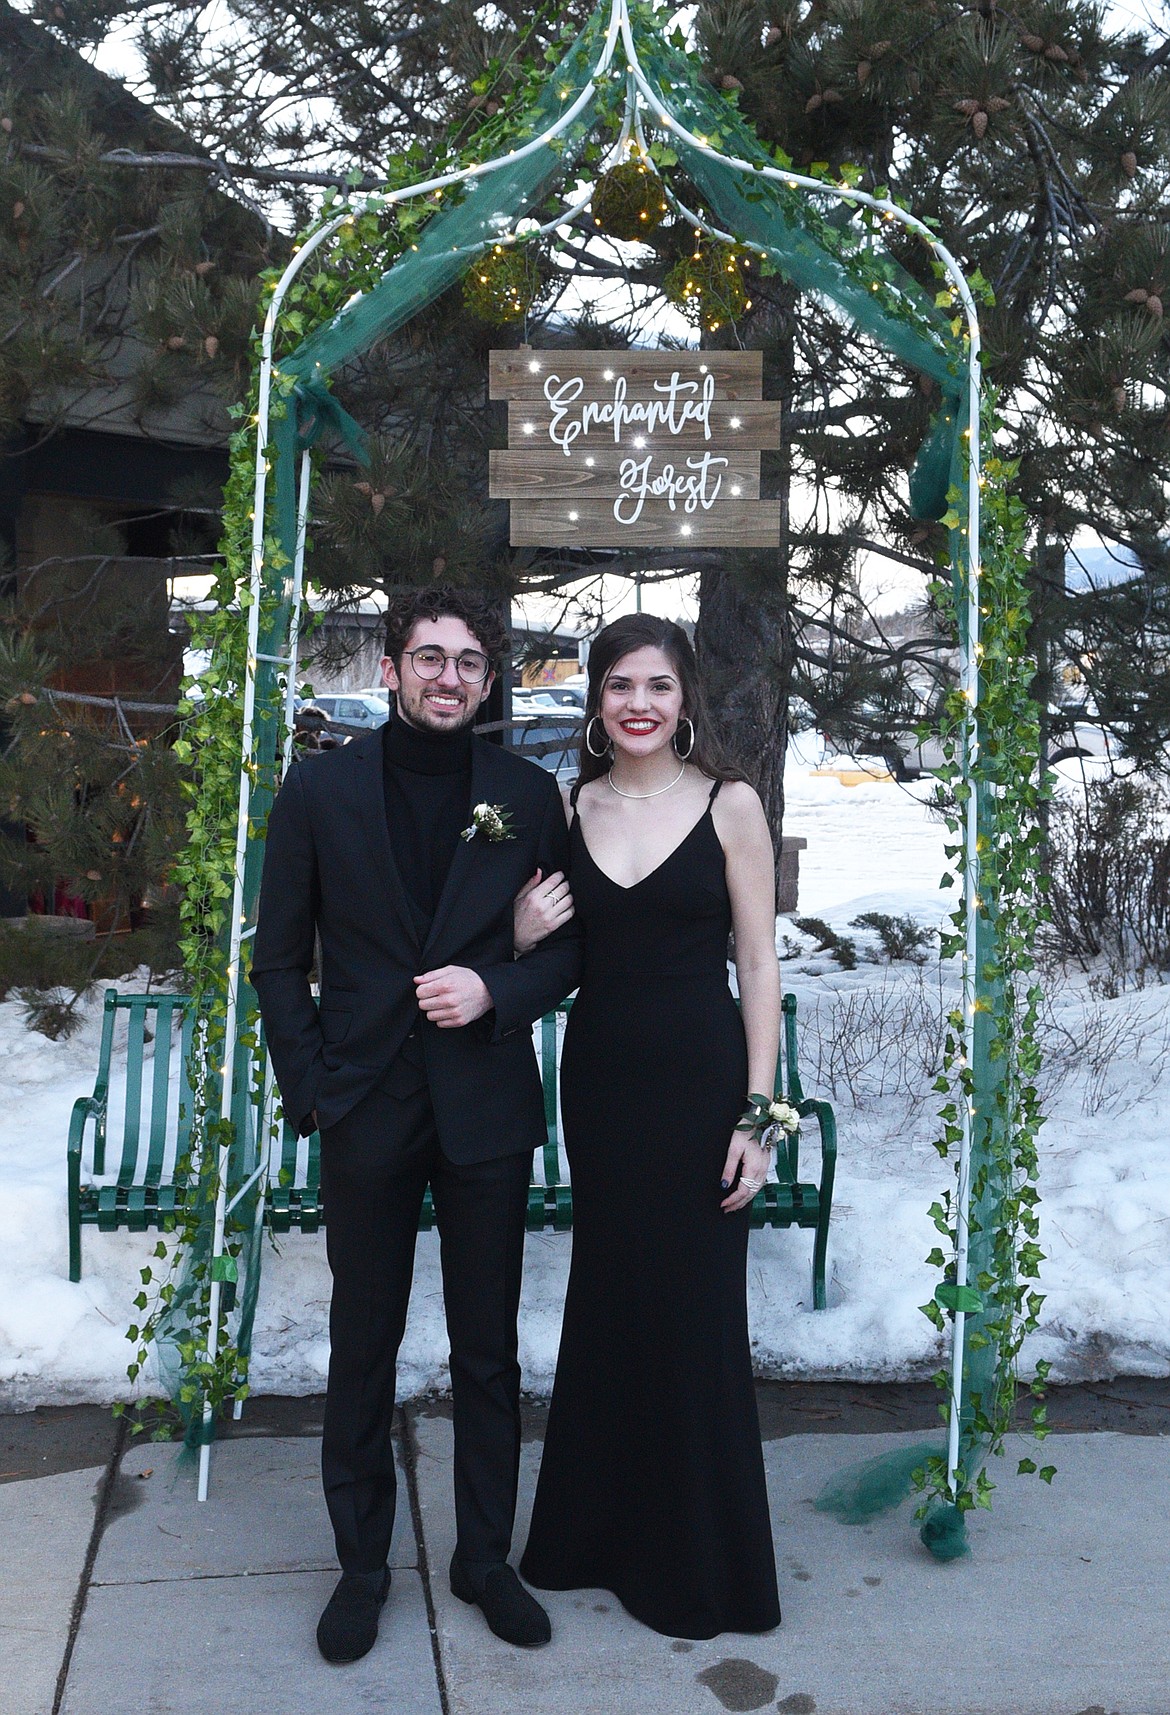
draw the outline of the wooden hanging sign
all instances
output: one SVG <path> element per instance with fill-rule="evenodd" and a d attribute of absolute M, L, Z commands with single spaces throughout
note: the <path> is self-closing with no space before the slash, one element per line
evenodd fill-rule
<path fill-rule="evenodd" d="M 511 501 L 511 545 L 615 547 L 778 546 L 780 525 L 779 501 L 759 499 L 760 449 L 780 446 L 780 404 L 762 399 L 762 356 L 760 352 L 648 351 L 542 351 L 525 347 L 490 353 L 490 396 L 508 401 L 508 448 L 490 453 L 489 495 Z"/>

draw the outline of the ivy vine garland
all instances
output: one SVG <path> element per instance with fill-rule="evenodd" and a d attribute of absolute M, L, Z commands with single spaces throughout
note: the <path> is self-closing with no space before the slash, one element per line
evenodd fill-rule
<path fill-rule="evenodd" d="M 723 244 L 698 242 L 692 255 L 681 259 L 668 271 L 663 284 L 664 295 L 695 324 L 713 333 L 724 325 L 738 321 L 752 305 L 742 271 L 749 266 L 749 257 L 739 248 Z"/>
<path fill-rule="evenodd" d="M 962 822 L 972 792 L 981 806 L 979 856 L 982 893 L 995 901 L 996 958 L 980 972 L 993 997 L 986 1020 L 988 1059 L 1003 1068 L 991 1113 L 974 1115 L 988 1157 L 985 1171 L 971 1183 L 972 1230 L 986 1263 L 961 1290 L 955 1280 L 957 1198 L 948 1192 L 929 1211 L 944 1242 L 926 1258 L 945 1278 L 922 1312 L 943 1332 L 956 1307 L 976 1313 L 968 1343 L 971 1366 L 988 1367 L 979 1354 L 992 1348 L 997 1358 L 983 1390 L 972 1393 L 970 1431 L 986 1438 L 988 1454 L 999 1455 L 1014 1421 L 1020 1349 L 1036 1326 L 1044 1297 L 1035 1286 L 1040 1264 L 1036 1142 L 1042 1119 L 1037 1083 L 1040 1055 L 1037 1030 L 1042 991 L 1034 980 L 1037 927 L 1047 917 L 1038 808 L 1046 788 L 1039 775 L 1039 709 L 1030 692 L 1035 668 L 1029 641 L 1027 514 L 1012 489 L 1019 465 L 999 458 L 993 437 L 1000 423 L 991 393 L 984 397 L 982 429 L 981 626 L 978 756 L 964 758 L 964 734 L 969 711 L 961 689 L 949 693 L 939 731 L 945 762 L 938 772 L 952 841 L 946 850 L 960 888 L 966 864 Z M 938 1153 L 957 1162 L 962 1105 L 974 1099 L 976 1074 L 966 1059 L 963 1015 L 957 1008 L 946 1017 L 945 1063 L 935 1088 L 943 1097 Z M 919 1479 L 927 1501 L 953 1505 L 960 1516 L 975 1506 L 989 1506 L 994 1484 L 984 1467 L 952 1497 L 947 1486 L 947 1460 L 940 1456 L 928 1459 Z M 968 938 L 963 893 L 942 938 L 941 957 L 961 958 Z M 1043 1396 L 1050 1365 L 1036 1363 L 1030 1430 L 1039 1441 L 1048 1434 Z M 957 634 L 961 624 L 953 578 L 947 574 L 930 591 Z M 943 524 L 953 533 L 963 529 L 962 492 L 953 488 Z M 1017 1468 L 1051 1481 L 1056 1469 L 1024 1457 Z M 934 1378 L 943 1394 L 949 1393 L 950 1376 L 943 1370 Z M 991 1230 L 978 1226 L 981 1207 Z"/>

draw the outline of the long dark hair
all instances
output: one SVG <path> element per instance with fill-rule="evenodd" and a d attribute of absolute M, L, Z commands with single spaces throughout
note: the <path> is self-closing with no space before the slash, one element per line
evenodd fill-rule
<path fill-rule="evenodd" d="M 604 628 L 593 641 L 588 660 L 588 683 L 580 752 L 579 776 L 574 790 L 608 772 L 613 757 L 609 752 L 599 757 L 589 752 L 587 740 L 591 722 L 599 713 L 602 690 L 611 671 L 622 658 L 644 647 L 656 647 L 667 656 L 681 684 L 683 717 L 694 723 L 694 743 L 688 758 L 708 779 L 741 780 L 746 776 L 729 765 L 712 733 L 700 685 L 694 650 L 685 632 L 674 622 L 641 612 L 622 616 Z"/>

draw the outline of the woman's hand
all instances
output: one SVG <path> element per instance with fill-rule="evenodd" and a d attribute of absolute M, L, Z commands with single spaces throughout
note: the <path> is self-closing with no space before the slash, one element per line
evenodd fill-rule
<path fill-rule="evenodd" d="M 572 918 L 574 909 L 569 883 L 563 872 L 557 870 L 545 880 L 539 868 L 530 880 L 521 888 L 514 901 L 514 950 L 517 957 L 529 952 L 544 939 Z"/>
<path fill-rule="evenodd" d="M 751 1203 L 762 1185 L 771 1164 L 771 1152 L 765 1149 L 746 1132 L 737 1130 L 733 1135 L 721 1178 L 722 1187 L 726 1190 L 732 1185 L 738 1170 L 740 1177 L 739 1185 L 720 1205 L 725 1213 L 736 1212 Z"/>

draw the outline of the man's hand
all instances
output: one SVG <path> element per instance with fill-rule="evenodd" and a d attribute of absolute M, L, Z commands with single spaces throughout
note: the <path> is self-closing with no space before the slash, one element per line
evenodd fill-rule
<path fill-rule="evenodd" d="M 490 992 L 480 977 L 468 968 L 450 965 L 415 977 L 416 995 L 419 1007 L 429 1020 L 441 1028 L 454 1028 L 467 1026 L 491 1010 L 493 1003 Z"/>

